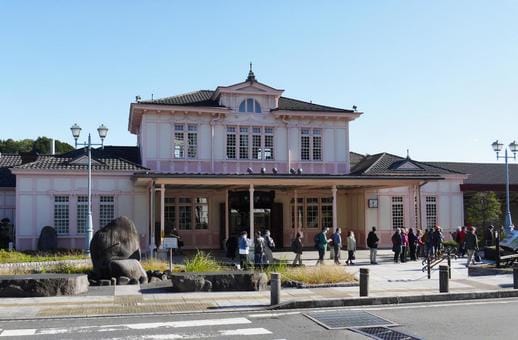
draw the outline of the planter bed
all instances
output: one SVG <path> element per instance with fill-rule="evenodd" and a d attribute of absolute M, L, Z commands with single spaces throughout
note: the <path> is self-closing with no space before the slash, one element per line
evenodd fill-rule
<path fill-rule="evenodd" d="M 289 280 L 282 283 L 282 286 L 286 288 L 297 288 L 301 289 L 316 288 L 340 287 L 350 287 L 359 286 L 359 282 L 343 282 L 331 283 L 313 284 L 296 281 L 293 281 Z"/>
<path fill-rule="evenodd" d="M 256 291 L 266 289 L 268 279 L 265 273 L 249 271 L 227 271 L 229 272 L 195 273 L 191 272 L 179 273 L 171 273 L 170 277 L 172 284 L 172 291 L 177 292 L 213 291 Z"/>
<path fill-rule="evenodd" d="M 87 292 L 89 285 L 87 275 L 77 274 L 32 274 L 30 275 L 12 275 L 0 276 L 0 297 L 44 297 L 66 295 L 79 295 Z"/>

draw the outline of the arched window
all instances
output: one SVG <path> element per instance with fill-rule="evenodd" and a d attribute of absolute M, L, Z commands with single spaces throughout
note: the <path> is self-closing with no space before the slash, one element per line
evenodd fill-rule
<path fill-rule="evenodd" d="M 250 112 L 261 113 L 261 107 L 258 101 L 251 98 L 242 101 L 240 105 L 239 106 L 239 112 Z"/>

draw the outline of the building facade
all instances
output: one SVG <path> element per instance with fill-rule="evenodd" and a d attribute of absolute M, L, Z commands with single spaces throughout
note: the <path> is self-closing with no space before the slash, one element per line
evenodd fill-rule
<path fill-rule="evenodd" d="M 396 227 L 424 227 L 439 224 L 448 229 L 464 224 L 461 185 L 466 175 L 446 168 L 388 154 L 360 155 L 349 151 L 349 125 L 361 116 L 361 112 L 315 104 L 281 96 L 283 91 L 258 82 L 251 70 L 248 77 L 241 83 L 159 99 L 135 102 L 130 105 L 128 130 L 137 136 L 138 147 L 107 147 L 95 150 L 93 157 L 93 209 L 95 230 L 117 215 L 126 215 L 135 221 L 141 237 L 141 247 L 147 251 L 161 246 L 161 238 L 176 228 L 183 239 L 186 248 L 215 249 L 223 247 L 226 239 L 245 230 L 252 234 L 258 230 L 269 229 L 279 246 L 288 247 L 296 231 L 303 232 L 305 246 L 312 246 L 313 236 L 323 227 L 355 231 L 359 245 L 365 245 L 366 234 L 372 226 L 377 226 L 383 246 L 390 246 L 390 237 Z M 66 154 L 41 156 L 10 168 L 16 179 L 16 245 L 18 249 L 34 249 L 41 229 L 48 224 L 57 228 L 60 247 L 84 248 L 85 233 L 86 157 L 83 148 Z"/>

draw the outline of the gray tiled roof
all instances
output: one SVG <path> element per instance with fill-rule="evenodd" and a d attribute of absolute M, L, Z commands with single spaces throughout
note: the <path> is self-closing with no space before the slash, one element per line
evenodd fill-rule
<path fill-rule="evenodd" d="M 504 185 L 505 183 L 505 167 L 504 163 L 471 163 L 449 162 L 426 162 L 429 164 L 461 172 L 470 175 L 464 182 L 464 184 Z M 509 163 L 509 175 L 511 185 L 518 185 L 518 164 Z"/>
<path fill-rule="evenodd" d="M 36 161 L 15 166 L 14 168 L 21 169 L 54 170 L 81 170 L 83 171 L 87 169 L 87 164 L 80 164 L 74 163 L 74 160 L 81 157 L 86 154 L 86 148 L 82 148 L 60 155 L 40 155 Z M 92 171 L 135 171 L 146 170 L 148 169 L 138 164 L 122 158 L 117 154 L 117 147 L 105 148 L 105 150 L 99 149 L 92 149 Z M 131 147 L 121 147 L 126 151 Z M 121 156 L 125 154 L 121 152 Z"/>
<path fill-rule="evenodd" d="M 198 106 L 221 107 L 217 100 L 210 99 L 215 91 L 209 90 L 201 90 L 164 98 L 140 101 L 140 103 L 149 104 L 177 105 L 190 106 Z M 355 111 L 345 109 L 327 106 L 312 103 L 285 97 L 280 97 L 278 107 L 274 110 L 302 111 L 348 112 L 353 112 Z"/>
<path fill-rule="evenodd" d="M 16 187 L 16 180 L 15 175 L 12 174 L 9 168 L 17 165 L 21 164 L 22 160 L 20 155 L 16 154 L 0 154 L 0 187 Z"/>
<path fill-rule="evenodd" d="M 351 175 L 357 175 L 398 176 L 414 176 L 433 175 L 462 174 L 462 172 L 448 169 L 427 163 L 404 158 L 387 153 L 380 153 L 373 155 L 367 156 L 353 167 L 351 170 Z M 411 162 L 417 169 L 398 169 L 399 165 L 408 161 Z"/>

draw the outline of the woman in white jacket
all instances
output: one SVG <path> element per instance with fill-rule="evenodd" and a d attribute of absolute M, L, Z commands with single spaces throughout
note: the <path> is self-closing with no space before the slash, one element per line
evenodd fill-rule
<path fill-rule="evenodd" d="M 354 265 L 353 260 L 355 260 L 356 241 L 355 238 L 353 230 L 348 232 L 347 242 L 348 258 L 346 262 L 346 264 Z"/>

